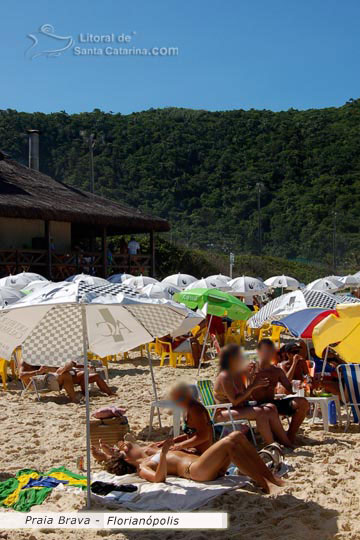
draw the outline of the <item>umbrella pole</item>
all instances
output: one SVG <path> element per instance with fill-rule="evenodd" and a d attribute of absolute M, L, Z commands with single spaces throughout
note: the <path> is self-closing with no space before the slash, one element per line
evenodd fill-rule
<path fill-rule="evenodd" d="M 309 341 L 307 338 L 306 343 L 308 356 L 308 360 L 311 360 L 311 356 L 310 345 Z"/>
<path fill-rule="evenodd" d="M 156 403 L 158 401 L 158 397 L 155 379 L 153 368 L 152 361 L 149 349 L 149 344 L 147 344 L 146 347 L 149 365 L 151 375 L 153 390 Z M 157 408 L 158 415 L 158 419 L 160 428 L 162 428 L 160 410 L 161 409 Z"/>
<path fill-rule="evenodd" d="M 203 358 L 205 352 L 205 348 L 206 346 L 209 333 L 213 315 L 211 315 L 210 318 L 203 344 L 201 355 L 199 362 L 197 377 L 200 373 L 200 370 Z"/>
<path fill-rule="evenodd" d="M 328 354 L 329 350 L 329 346 L 328 348 L 327 346 L 325 355 L 324 359 L 321 373 L 321 377 L 325 376 L 324 375 L 327 362 Z"/>
<path fill-rule="evenodd" d="M 86 305 L 81 305 L 82 319 L 83 341 L 84 369 L 85 398 L 86 406 L 86 461 L 87 483 L 87 509 L 91 509 L 91 460 L 90 437 L 90 414 L 89 391 L 89 380 L 88 357 L 88 338 L 87 334 L 86 313 Z"/>

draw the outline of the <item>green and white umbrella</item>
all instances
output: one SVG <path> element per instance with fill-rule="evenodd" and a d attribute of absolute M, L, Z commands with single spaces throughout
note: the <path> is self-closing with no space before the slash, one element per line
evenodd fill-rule
<path fill-rule="evenodd" d="M 252 311 L 241 301 L 237 298 L 225 292 L 215 289 L 194 289 L 186 290 L 174 295 L 174 300 L 187 306 L 192 309 L 198 309 L 205 315 L 211 315 L 204 341 L 198 369 L 199 374 L 202 361 L 204 354 L 213 315 L 221 317 L 226 316 L 234 320 L 246 320 L 252 315 Z"/>
<path fill-rule="evenodd" d="M 252 311 L 241 301 L 237 298 L 223 291 L 213 289 L 198 288 L 183 291 L 174 295 L 174 299 L 175 301 L 183 304 L 192 309 L 198 309 L 202 311 L 206 306 L 206 314 L 222 317 L 226 316 L 234 320 L 246 320 L 252 315 Z"/>

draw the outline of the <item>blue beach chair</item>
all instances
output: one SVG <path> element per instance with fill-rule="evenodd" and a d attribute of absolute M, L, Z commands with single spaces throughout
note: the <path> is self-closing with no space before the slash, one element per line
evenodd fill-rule
<path fill-rule="evenodd" d="M 339 378 L 339 383 L 342 401 L 346 408 L 347 422 L 345 429 L 346 432 L 351 422 L 351 412 L 353 416 L 353 423 L 359 423 L 360 415 L 360 364 L 342 364 L 337 367 L 337 371 Z"/>

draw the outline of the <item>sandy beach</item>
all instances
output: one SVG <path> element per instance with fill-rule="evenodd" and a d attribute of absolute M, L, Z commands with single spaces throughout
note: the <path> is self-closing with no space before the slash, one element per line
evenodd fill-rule
<path fill-rule="evenodd" d="M 286 457 L 290 467 L 286 486 L 277 496 L 264 496 L 255 488 L 237 490 L 215 500 L 201 509 L 206 511 L 219 510 L 229 512 L 231 529 L 223 532 L 190 531 L 185 534 L 189 539 L 226 538 L 237 538 L 243 540 L 360 540 L 360 439 L 358 427 L 354 427 L 345 434 L 342 429 L 333 427 L 326 435 L 319 426 L 306 425 L 299 437 L 301 444 L 294 452 Z M 85 454 L 85 407 L 67 403 L 65 398 L 46 393 L 38 403 L 33 396 L 21 399 L 16 383 L 10 383 L 8 392 L 0 394 L 0 418 L 3 443 L 0 448 L 0 470 L 2 479 L 22 468 L 36 468 L 41 471 L 57 466 L 65 466 L 76 473 L 76 458 Z M 94 391 L 91 395 L 91 405 L 92 411 L 109 403 L 126 406 L 132 433 L 140 440 L 145 440 L 147 436 L 150 403 L 153 398 L 149 368 L 146 359 L 136 358 L 110 366 L 111 385 L 118 388 L 118 398 L 110 399 Z M 107 536 L 115 540 L 126 538 L 161 539 L 183 538 L 185 532 L 157 531 L 120 533 L 116 531 L 54 531 L 44 529 L 31 531 L 0 531 L 0 539 L 67 540 L 78 538 L 90 540 Z M 84 507 L 84 498 L 79 495 L 54 491 L 42 506 L 34 507 L 34 511 L 77 511 Z M 196 372 L 186 367 L 174 369 L 158 367 L 155 361 L 155 373 L 160 396 L 165 397 L 164 391 L 178 380 L 194 381 Z M 203 369 L 203 376 L 214 377 L 216 364 L 212 363 Z M 162 438 L 169 430 L 165 427 L 162 431 L 156 428 L 152 435 L 154 439 Z M 169 426 L 172 418 L 163 413 L 164 426 Z"/>

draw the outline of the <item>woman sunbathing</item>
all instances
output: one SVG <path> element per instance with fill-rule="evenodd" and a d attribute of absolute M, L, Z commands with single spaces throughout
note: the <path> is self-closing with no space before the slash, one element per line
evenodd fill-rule
<path fill-rule="evenodd" d="M 202 454 L 213 444 L 213 429 L 208 412 L 202 404 L 194 398 L 189 386 L 182 382 L 174 387 L 170 394 L 170 398 L 176 405 L 184 410 L 184 424 L 183 428 L 184 434 L 173 439 L 174 445 L 174 450 L 179 450 Z M 157 443 L 157 447 L 161 448 L 165 441 Z"/>
<path fill-rule="evenodd" d="M 175 442 L 171 439 L 165 441 L 161 449 L 153 455 L 149 456 L 146 449 L 129 442 L 119 443 L 119 448 L 114 450 L 102 445 L 98 448 L 92 447 L 92 452 L 95 459 L 104 465 L 107 472 L 120 476 L 127 474 L 136 473 L 142 478 L 152 483 L 165 482 L 168 475 L 176 476 L 199 482 L 211 481 L 224 475 L 232 462 L 237 466 L 241 474 L 248 476 L 267 493 L 271 493 L 275 486 L 281 486 L 285 483 L 270 471 L 258 455 L 255 449 L 248 441 L 245 436 L 238 432 L 233 432 L 210 447 L 200 456 L 179 451 L 172 450 Z"/>

